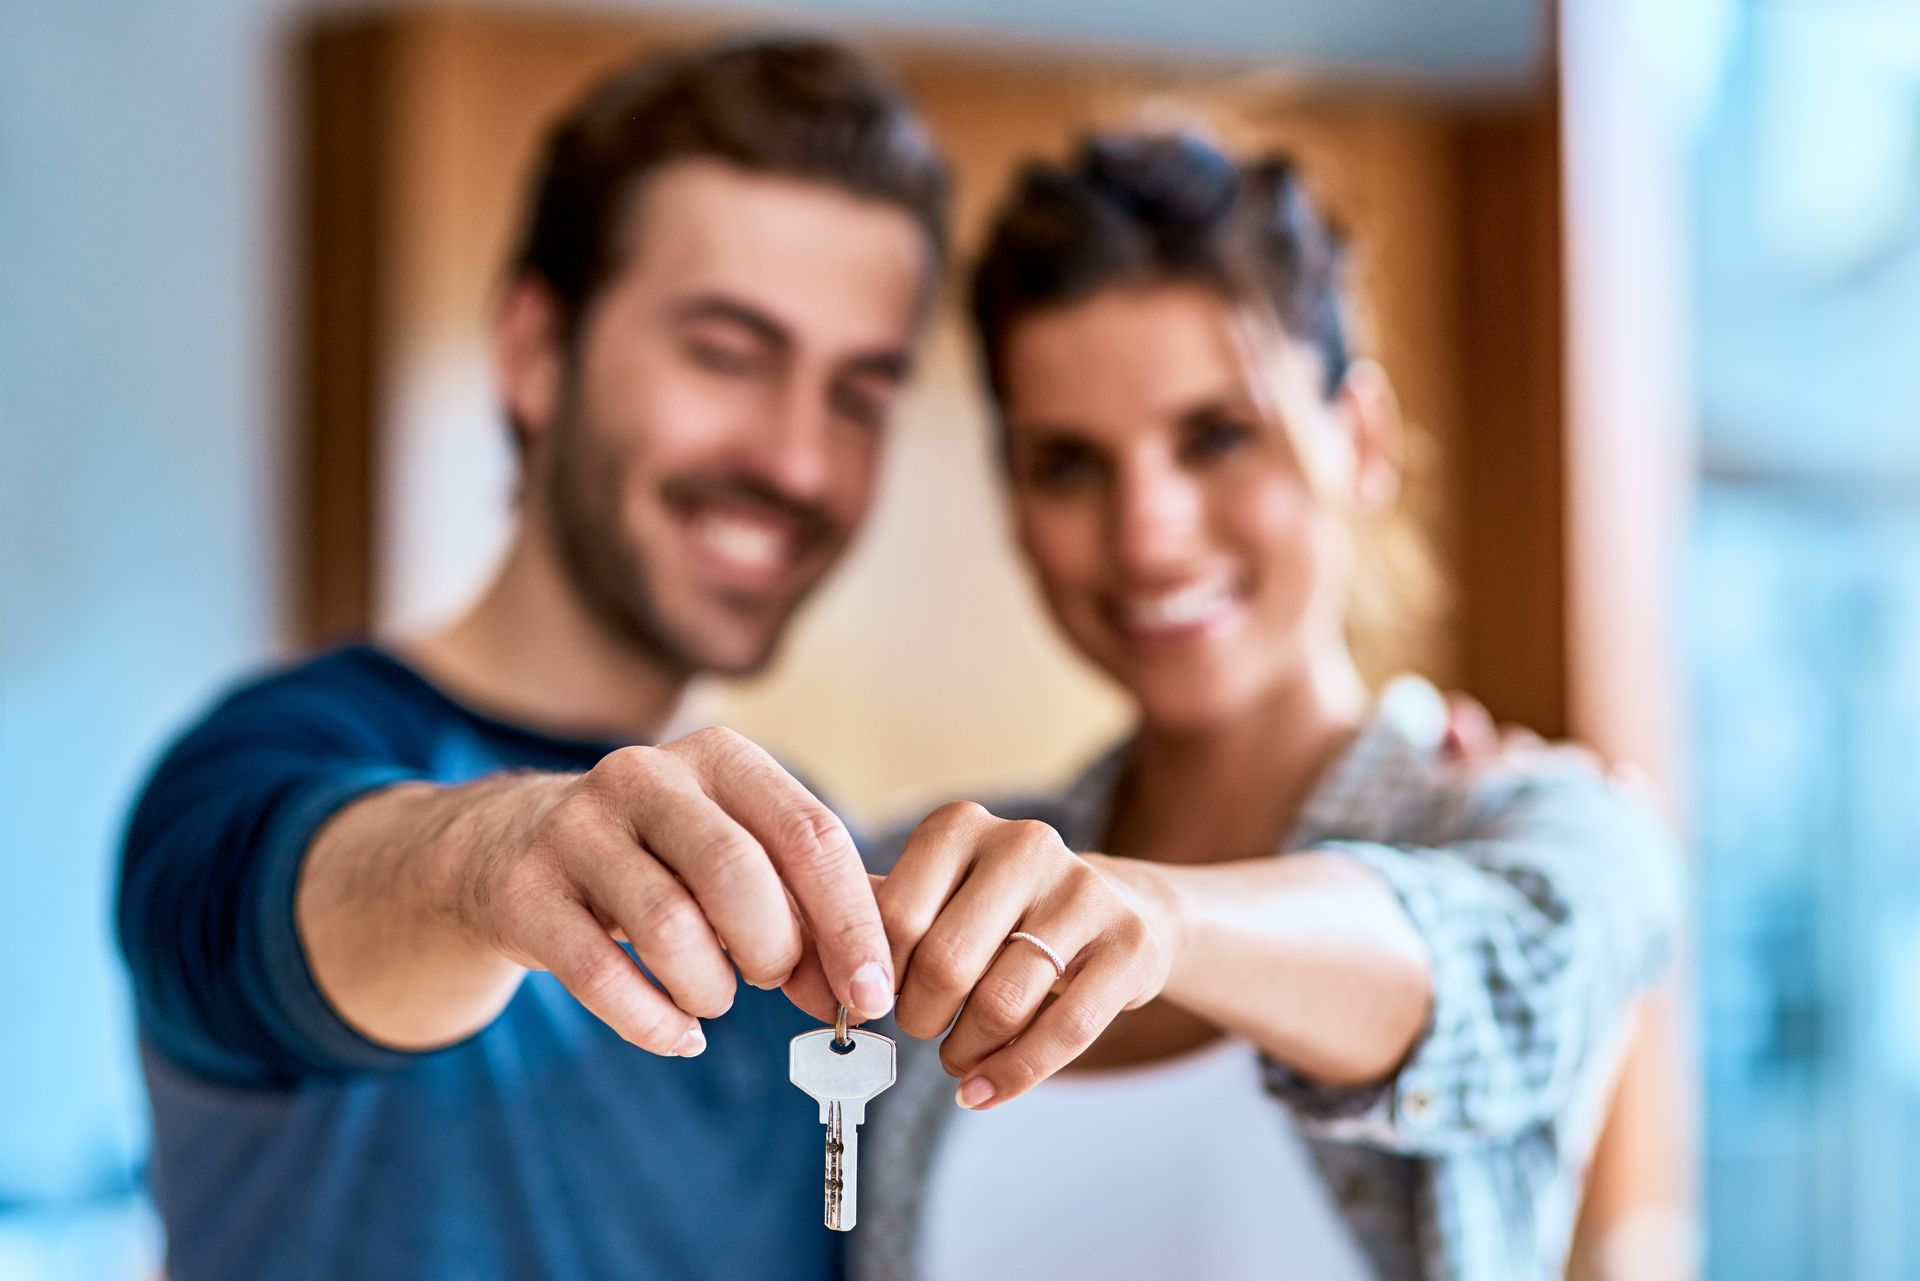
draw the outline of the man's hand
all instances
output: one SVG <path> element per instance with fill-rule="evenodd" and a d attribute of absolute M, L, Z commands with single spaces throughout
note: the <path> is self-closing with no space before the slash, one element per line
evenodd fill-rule
<path fill-rule="evenodd" d="M 697 1020 L 722 1015 L 735 999 L 735 972 L 760 988 L 782 987 L 813 1016 L 831 1022 L 838 1002 L 871 1019 L 892 1005 L 894 971 L 873 890 L 852 840 L 838 819 L 759 747 L 733 731 L 709 728 L 657 747 L 630 747 L 611 753 L 583 776 L 520 774 L 453 789 L 424 788 L 387 806 L 356 805 L 316 843 L 303 874 L 299 919 L 318 980 L 337 1010 L 376 1039 L 403 1046 L 440 1043 L 484 1026 L 517 988 L 520 967 L 550 970 L 587 1008 L 636 1046 L 661 1054 L 697 1055 L 706 1045 Z M 369 874 L 405 858 L 393 851 L 425 829 L 423 870 L 376 883 Z M 629 941 L 657 988 L 617 943 Z M 439 811 L 409 818 L 408 803 Z"/>
<path fill-rule="evenodd" d="M 957 1097 L 967 1107 L 982 1107 L 1016 1097 L 1076 1059 L 1121 1011 L 1150 1001 L 1165 983 L 1171 962 L 1175 911 L 1101 868 L 1113 860 L 1075 854 L 1042 822 L 1001 820 L 976 804 L 956 803 L 937 810 L 920 824 L 877 893 L 898 972 L 905 974 L 896 1019 L 903 1033 L 926 1039 L 947 1030 L 940 1057 L 950 1073 L 964 1078 Z M 1030 932 L 1054 949 L 1066 968 L 1062 977 L 1042 950 L 1023 940 L 1008 941 L 1014 931 Z"/>

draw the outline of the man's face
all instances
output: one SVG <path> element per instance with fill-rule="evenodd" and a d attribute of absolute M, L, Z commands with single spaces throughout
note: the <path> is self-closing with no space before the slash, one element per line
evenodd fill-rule
<path fill-rule="evenodd" d="M 628 214 L 630 252 L 585 312 L 559 380 L 562 390 L 545 423 L 529 422 L 529 516 L 543 523 L 572 587 L 603 626 L 679 672 L 745 673 L 764 665 L 797 607 L 843 553 L 869 507 L 886 426 L 904 375 L 929 263 L 925 236 L 907 212 L 818 183 L 745 171 L 714 160 L 685 160 L 665 166 L 647 179 Z"/>

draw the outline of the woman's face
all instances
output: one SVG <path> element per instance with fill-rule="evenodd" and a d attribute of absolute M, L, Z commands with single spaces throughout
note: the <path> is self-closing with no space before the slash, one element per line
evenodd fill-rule
<path fill-rule="evenodd" d="M 1313 350 L 1276 333 L 1263 337 L 1215 291 L 1195 284 L 1108 289 L 1084 301 L 1021 318 L 1006 336 L 1003 370 L 1013 509 L 1021 544 L 1051 610 L 1073 644 L 1132 693 L 1149 724 L 1176 730 L 1200 729 L 1236 716 L 1291 681 L 1311 678 L 1316 661 L 1347 662 L 1342 627 L 1348 573 L 1346 519 L 1358 463 L 1346 394 L 1330 403 L 1321 394 L 1323 371 Z"/>

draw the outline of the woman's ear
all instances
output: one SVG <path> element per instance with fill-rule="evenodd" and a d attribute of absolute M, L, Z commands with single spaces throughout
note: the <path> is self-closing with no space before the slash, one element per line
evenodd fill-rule
<path fill-rule="evenodd" d="M 1363 513 L 1372 514 L 1388 508 L 1398 498 L 1404 461 L 1404 425 L 1397 395 L 1384 368 L 1370 358 L 1353 361 L 1338 393 L 1339 416 L 1349 435 L 1353 458 L 1352 493 L 1355 506 Z"/>
<path fill-rule="evenodd" d="M 492 354 L 500 397 L 515 433 L 522 435 L 521 450 L 530 451 L 548 434 L 560 408 L 564 364 L 558 307 L 547 285 L 524 275 L 512 282 L 495 313 L 492 337 Z"/>

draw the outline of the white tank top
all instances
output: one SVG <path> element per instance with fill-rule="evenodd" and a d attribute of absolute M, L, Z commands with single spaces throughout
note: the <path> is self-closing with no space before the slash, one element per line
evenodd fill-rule
<path fill-rule="evenodd" d="M 995 1111 L 951 1117 L 933 1161 L 925 1200 L 922 1256 L 924 1281 L 970 1281 L 1011 1274 L 1039 1278 L 1099 1277 L 1104 1281 L 1155 1281 L 1185 1275 L 1220 1281 L 1269 1281 L 1283 1277 L 1314 1281 L 1365 1281 L 1368 1268 L 1316 1172 L 1285 1108 L 1263 1092 L 1256 1053 L 1246 1043 L 1227 1040 L 1173 1060 L 1139 1067 L 1063 1074 Z"/>

